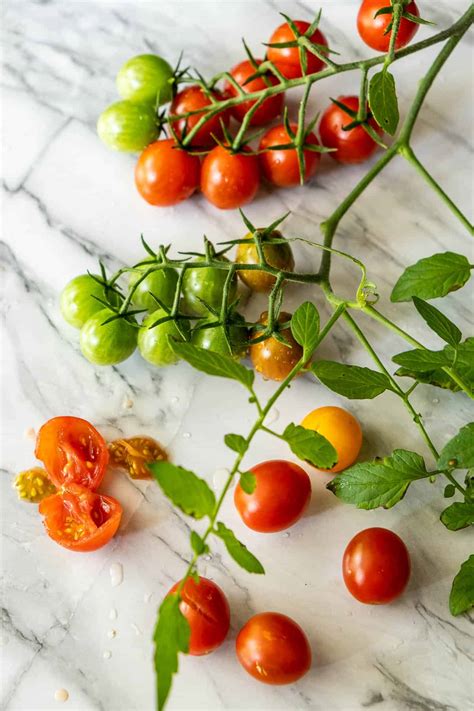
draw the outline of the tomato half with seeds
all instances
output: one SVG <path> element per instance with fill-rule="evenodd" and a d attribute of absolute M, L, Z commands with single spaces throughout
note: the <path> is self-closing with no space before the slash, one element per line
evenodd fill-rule
<path fill-rule="evenodd" d="M 279 125 L 271 128 L 265 133 L 260 142 L 259 151 L 266 151 L 259 153 L 259 162 L 264 176 L 271 183 L 279 187 L 292 187 L 300 185 L 300 175 L 297 151 L 291 148 L 279 148 L 273 151 L 271 146 L 285 146 L 293 141 L 284 125 Z M 310 180 L 316 172 L 322 155 L 318 152 L 305 149 L 303 153 L 304 157 L 304 182 Z M 320 145 L 314 133 L 310 132 L 306 138 L 305 144 L 314 145 Z M 297 124 L 290 124 L 291 129 L 296 133 Z"/>
<path fill-rule="evenodd" d="M 273 62 L 284 76 L 289 79 L 297 78 L 303 76 L 298 47 L 269 47 L 267 53 L 268 59 Z M 288 23 L 283 23 L 274 32 L 269 40 L 269 44 L 285 43 L 292 42 L 296 39 L 294 32 Z M 305 49 L 307 62 L 307 67 L 306 74 L 311 74 L 322 70 L 325 64 L 320 58 Z M 327 40 L 320 30 L 316 29 L 309 39 L 314 43 L 326 47 L 328 46 Z M 294 23 L 299 32 L 303 34 L 309 29 L 310 23 L 295 19 Z"/>
<path fill-rule="evenodd" d="M 230 609 L 226 596 L 219 586 L 207 578 L 200 577 L 198 583 L 192 578 L 187 579 L 181 591 L 180 609 L 190 626 L 189 654 L 196 656 L 204 655 L 213 651 L 223 643 L 227 635 L 230 624 Z M 174 594 L 180 584 L 176 583 L 170 590 L 168 594 Z"/>
<path fill-rule="evenodd" d="M 235 209 L 243 206 L 253 200 L 258 190 L 260 182 L 260 170 L 257 156 L 246 146 L 238 153 L 232 153 L 229 148 L 219 145 L 207 154 L 203 162 L 201 172 L 201 190 L 207 200 L 220 209 Z"/>
<path fill-rule="evenodd" d="M 263 60 L 255 59 L 256 67 L 248 60 L 244 60 L 233 68 L 230 73 L 237 83 L 245 93 L 252 93 L 263 90 L 268 86 L 275 85 L 279 82 L 273 74 L 267 73 L 265 77 L 257 77 L 248 82 L 248 79 L 256 73 Z M 280 93 L 269 97 L 258 107 L 250 120 L 250 125 L 255 126 L 259 126 L 267 124 L 281 114 L 284 102 L 284 94 Z M 235 106 L 231 107 L 231 112 L 234 119 L 242 123 L 246 113 L 255 105 L 256 100 L 249 100 Z M 227 95 L 233 97 L 238 96 L 239 92 L 235 86 L 229 82 L 227 82 L 225 89 Z"/>
<path fill-rule="evenodd" d="M 42 500 L 39 505 L 39 513 L 44 516 L 44 524 L 49 536 L 60 545 L 70 550 L 80 552 L 89 552 L 99 549 L 108 543 L 118 530 L 122 514 L 122 507 L 118 501 L 112 497 L 92 492 L 86 488 L 72 485 L 68 491 L 54 495 Z"/>
<path fill-rule="evenodd" d="M 238 660 L 246 671 L 253 677 L 261 682 L 272 685 L 281 685 L 290 684 L 298 680 L 308 672 L 311 666 L 312 656 L 310 644 L 302 628 L 293 620 L 285 615 L 275 612 L 264 612 L 251 617 L 240 631 L 236 640 L 236 649 Z"/>
<path fill-rule="evenodd" d="M 212 101 L 197 84 L 187 87 L 178 93 L 172 102 L 169 113 L 170 117 L 197 111 L 210 105 Z M 227 127 L 230 120 L 229 111 L 223 111 L 210 118 L 203 124 L 190 141 L 191 146 L 207 148 L 215 145 L 214 137 L 220 140 L 223 136 L 222 122 Z M 204 113 L 196 113 L 190 116 L 172 122 L 172 126 L 177 136 L 181 138 L 192 130 L 202 117 Z M 223 96 L 216 89 L 210 93 L 216 101 L 223 101 Z"/>
<path fill-rule="evenodd" d="M 386 0 L 363 0 L 358 13 L 357 22 L 357 26 L 359 34 L 363 41 L 371 48 L 381 52 L 387 52 L 389 48 L 391 35 L 391 30 L 386 33 L 387 28 L 394 18 L 392 13 L 375 16 L 378 10 L 389 6 Z M 408 18 L 402 17 L 396 39 L 395 44 L 395 49 L 398 50 L 405 46 L 412 40 L 418 29 L 419 25 Z M 415 2 L 408 2 L 404 7 L 404 11 L 416 17 L 419 17 L 419 11 Z"/>
<path fill-rule="evenodd" d="M 173 139 L 163 139 L 150 144 L 141 154 L 135 167 L 135 181 L 138 192 L 149 204 L 156 206 L 173 206 L 190 197 L 199 185 L 200 165 L 199 157 L 179 148 Z"/>
<path fill-rule="evenodd" d="M 286 344 L 279 341 L 274 335 L 250 346 L 250 357 L 256 371 L 260 373 L 264 378 L 279 381 L 284 380 L 303 355 L 303 350 L 293 337 L 290 327 L 280 330 L 281 335 L 286 340 Z M 278 323 L 282 324 L 291 321 L 291 314 L 282 311 L 279 316 Z M 264 311 L 259 320 L 261 324 L 266 325 L 268 321 L 268 313 Z M 251 336 L 255 338 L 261 335 L 262 331 L 255 330 Z"/>
<path fill-rule="evenodd" d="M 343 129 L 354 121 L 354 117 L 342 109 L 333 102 L 325 111 L 320 121 L 319 132 L 322 142 L 325 147 L 337 149 L 329 154 L 337 162 L 348 164 L 365 162 L 376 150 L 378 145 L 361 125 L 348 130 Z M 355 96 L 339 96 L 338 101 L 346 106 L 353 112 L 357 112 L 359 107 L 359 98 Z M 369 124 L 377 134 L 382 135 L 383 131 L 373 118 L 369 118 Z"/>
<path fill-rule="evenodd" d="M 107 445 L 101 434 L 87 421 L 80 418 L 68 416 L 62 416 L 50 419 L 39 430 L 36 442 L 35 456 L 44 463 L 50 479 L 56 487 L 78 485 L 93 490 L 99 486 L 105 473 L 109 457 Z"/>

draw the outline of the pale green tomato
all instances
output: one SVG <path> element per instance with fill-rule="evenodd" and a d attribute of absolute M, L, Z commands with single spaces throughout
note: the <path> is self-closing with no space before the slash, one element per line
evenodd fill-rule
<path fill-rule="evenodd" d="M 118 301 L 118 296 L 109 290 L 107 295 L 105 288 L 98 283 L 90 274 L 82 274 L 72 279 L 64 288 L 60 296 L 60 308 L 63 318 L 73 327 L 80 329 L 91 316 L 105 307 L 93 297 L 95 296 L 103 300 L 109 300 L 113 305 L 117 305 Z"/>
<path fill-rule="evenodd" d="M 166 316 L 166 312 L 162 309 L 158 309 L 145 318 L 140 328 L 138 336 L 138 347 L 143 358 L 152 364 L 158 366 L 166 366 L 176 363 L 179 359 L 169 344 L 168 338 L 171 337 L 176 340 L 185 340 L 179 330 L 174 321 L 168 321 L 152 328 L 148 328 L 156 321 Z M 189 326 L 187 321 L 181 321 L 180 325 L 181 330 L 186 336 L 189 332 Z"/>
<path fill-rule="evenodd" d="M 126 360 L 135 350 L 137 343 L 137 336 L 138 328 L 124 319 L 117 319 L 105 324 L 103 323 L 114 314 L 112 310 L 103 309 L 89 318 L 81 329 L 80 344 L 83 355 L 92 363 L 96 365 L 114 365 Z"/>
<path fill-rule="evenodd" d="M 210 316 L 209 309 L 204 305 L 207 304 L 218 311 L 221 305 L 224 286 L 228 274 L 227 270 L 210 267 L 201 268 L 187 269 L 183 278 L 183 303 L 188 313 L 203 316 Z M 235 273 L 229 292 L 229 302 L 233 301 L 237 293 L 237 281 Z M 225 257 L 221 257 L 222 261 L 228 261 Z M 201 257 L 198 261 L 202 261 L 205 258 Z"/>
<path fill-rule="evenodd" d="M 128 101 L 120 101 L 111 105 L 100 115 L 97 125 L 97 132 L 103 143 L 113 150 L 132 152 L 140 151 L 157 139 L 159 132 L 156 114 L 154 107 L 143 103 L 139 104 Z"/>
<path fill-rule="evenodd" d="M 168 307 L 172 307 L 178 278 L 178 274 L 175 269 L 166 267 L 152 272 L 140 283 L 133 294 L 133 304 L 138 308 L 144 308 L 151 312 L 155 311 L 160 306 L 151 295 L 153 294 Z M 131 275 L 129 285 L 131 289 L 137 281 L 149 267 L 144 265 L 137 268 Z"/>
<path fill-rule="evenodd" d="M 192 344 L 203 349 L 212 351 L 222 355 L 227 355 L 237 360 L 244 357 L 246 353 L 247 347 L 245 343 L 247 339 L 247 329 L 243 324 L 235 323 L 230 326 L 227 336 L 223 326 L 212 327 L 211 325 L 194 330 L 192 337 Z"/>
<path fill-rule="evenodd" d="M 121 68 L 117 75 L 116 82 L 119 95 L 124 99 L 137 103 L 151 103 L 154 107 L 159 100 L 159 105 L 168 103 L 173 97 L 172 81 L 173 77 L 173 69 L 164 59 L 156 55 L 148 54 L 142 54 L 129 59 Z"/>

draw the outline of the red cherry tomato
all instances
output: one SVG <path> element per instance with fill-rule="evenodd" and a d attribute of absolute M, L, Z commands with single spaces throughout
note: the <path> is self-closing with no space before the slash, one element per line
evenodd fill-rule
<path fill-rule="evenodd" d="M 245 93 L 252 93 L 265 89 L 268 85 L 263 77 L 258 77 L 247 83 L 245 83 L 249 77 L 253 75 L 257 70 L 249 60 L 244 60 L 233 68 L 230 73 L 241 87 Z M 265 125 L 277 117 L 281 112 L 283 108 L 284 98 L 284 94 L 280 93 L 270 97 L 261 104 L 252 117 L 250 121 L 250 125 L 257 126 Z M 255 103 L 255 100 L 244 102 L 231 108 L 232 115 L 237 121 L 242 122 L 245 115 Z M 226 87 L 226 93 L 230 96 L 238 96 L 238 90 L 228 81 Z M 278 80 L 271 74 L 267 74 L 267 82 L 272 85 L 278 84 Z M 255 63 L 259 66 L 263 60 L 258 59 Z"/>
<path fill-rule="evenodd" d="M 357 26 L 359 34 L 363 41 L 370 47 L 381 52 L 388 52 L 391 35 L 391 31 L 385 34 L 386 29 L 393 18 L 392 14 L 382 14 L 375 17 L 377 11 L 390 5 L 384 0 L 363 0 L 358 13 L 357 22 Z M 394 46 L 397 50 L 405 46 L 412 40 L 418 29 L 418 24 L 406 18 L 402 17 Z M 415 2 L 409 2 L 404 8 L 405 11 L 419 18 L 419 11 Z"/>
<path fill-rule="evenodd" d="M 296 149 L 278 149 L 259 154 L 260 165 L 263 173 L 267 180 L 278 187 L 292 187 L 300 184 L 300 175 Z M 265 133 L 260 142 L 259 151 L 275 146 L 286 145 L 292 140 L 283 124 L 271 128 Z M 305 171 L 304 179 L 306 183 L 315 173 L 320 161 L 320 153 L 304 149 Z M 305 143 L 319 145 L 317 138 L 313 133 L 309 133 Z M 296 132 L 297 124 L 290 124 L 291 129 Z"/>
<path fill-rule="evenodd" d="M 107 445 L 104 439 L 96 429 L 88 422 L 80 418 L 64 416 L 52 418 L 43 425 L 39 431 L 36 442 L 35 456 L 44 463 L 50 479 L 57 488 L 74 484 L 93 490 L 99 486 L 105 473 L 109 457 Z"/>
<path fill-rule="evenodd" d="M 269 47 L 267 53 L 268 59 L 277 66 L 280 71 L 286 78 L 291 79 L 303 76 L 298 47 L 287 47 L 283 48 Z M 295 35 L 288 23 L 283 23 L 274 32 L 269 40 L 269 44 L 291 42 L 295 40 Z M 306 74 L 311 74 L 320 71 L 325 65 L 323 61 L 306 49 L 307 67 Z M 309 38 L 313 43 L 321 45 L 328 46 L 327 40 L 321 31 L 318 28 Z M 310 23 L 297 20 L 293 22 L 302 35 L 309 29 Z"/>
<path fill-rule="evenodd" d="M 343 560 L 343 573 L 344 581 L 350 593 L 360 602 L 368 604 L 380 604 L 389 603 L 400 595 L 407 585 L 410 575 L 410 557 L 407 549 L 400 537 L 391 531 L 383 528 L 374 527 L 359 532 L 349 543 L 344 553 Z"/>
<path fill-rule="evenodd" d="M 377 144 L 367 133 L 361 125 L 346 131 L 342 129 L 355 119 L 335 104 L 331 104 L 324 113 L 320 121 L 319 130 L 320 137 L 324 146 L 338 150 L 330 153 L 331 157 L 340 163 L 359 163 L 368 159 L 377 148 Z M 357 112 L 359 105 L 359 99 L 355 96 L 341 96 L 337 100 L 353 111 Z M 382 130 L 372 117 L 369 121 L 370 126 L 381 136 Z"/>
<path fill-rule="evenodd" d="M 310 644 L 304 632 L 299 625 L 290 618 L 282 614 L 274 612 L 267 612 L 252 616 L 240 631 L 236 640 L 236 650 L 239 661 L 245 670 L 258 681 L 273 685 L 281 685 L 293 683 L 305 675 L 311 666 L 312 657 Z"/>
<path fill-rule="evenodd" d="M 222 644 L 228 632 L 230 624 L 230 608 L 224 592 L 213 582 L 201 576 L 198 583 L 192 578 L 187 579 L 181 592 L 180 610 L 189 623 L 191 632 L 190 637 L 189 654 L 198 656 L 207 654 L 213 651 Z M 168 594 L 172 594 L 177 590 L 179 583 L 176 583 L 170 590 Z"/>
<path fill-rule="evenodd" d="M 211 102 L 210 98 L 206 95 L 200 86 L 196 85 L 191 85 L 179 92 L 175 97 L 171 105 L 169 112 L 170 116 L 183 114 L 209 106 Z M 197 132 L 190 142 L 191 146 L 210 147 L 216 145 L 213 136 L 222 140 L 223 134 L 221 120 L 226 127 L 229 123 L 230 117 L 228 112 L 224 111 L 210 118 Z M 203 115 L 202 113 L 197 113 L 189 117 L 180 119 L 172 123 L 172 125 L 178 137 L 182 138 L 185 132 L 188 133 L 196 125 Z M 215 100 L 222 100 L 222 96 L 217 90 L 211 92 Z"/>
<path fill-rule="evenodd" d="M 209 202 L 222 209 L 234 209 L 242 206 L 250 202 L 257 192 L 260 181 L 260 171 L 257 157 L 246 147 L 242 153 L 232 154 L 230 150 L 222 146 L 216 146 L 204 159 L 201 172 L 201 190 Z"/>
<path fill-rule="evenodd" d="M 44 522 L 48 535 L 60 545 L 70 550 L 80 552 L 88 552 L 96 550 L 106 545 L 115 534 L 119 526 L 122 514 L 122 508 L 119 502 L 112 497 L 94 493 L 85 488 L 72 485 L 70 490 L 59 493 L 42 500 L 39 505 L 39 511 L 44 517 Z"/>
<path fill-rule="evenodd" d="M 141 154 L 135 167 L 135 182 L 139 193 L 148 203 L 158 206 L 171 206 L 177 204 L 191 196 L 199 185 L 200 163 L 199 158 L 177 147 L 173 139 L 164 139 L 150 144 Z"/>
<path fill-rule="evenodd" d="M 234 501 L 241 518 L 248 527 L 256 531 L 267 533 L 281 531 L 291 526 L 301 517 L 311 498 L 311 483 L 308 475 L 301 467 L 294 463 L 283 460 L 270 460 L 252 467 L 250 471 L 255 475 L 256 486 L 252 494 L 247 494 L 238 483 L 235 489 Z"/>

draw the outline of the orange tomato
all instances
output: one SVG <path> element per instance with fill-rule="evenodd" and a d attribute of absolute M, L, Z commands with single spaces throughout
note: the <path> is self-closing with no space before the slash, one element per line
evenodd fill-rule
<path fill-rule="evenodd" d="M 352 414 L 341 408 L 334 406 L 324 406 L 316 409 L 309 413 L 301 422 L 301 426 L 316 431 L 327 439 L 337 451 L 338 461 L 329 471 L 335 473 L 342 471 L 352 465 L 358 457 L 362 443 L 362 432 L 359 422 Z"/>

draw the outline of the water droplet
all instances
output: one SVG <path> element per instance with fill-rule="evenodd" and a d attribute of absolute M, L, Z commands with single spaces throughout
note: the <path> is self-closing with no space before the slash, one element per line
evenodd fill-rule
<path fill-rule="evenodd" d="M 151 600 L 153 593 L 148 592 L 144 594 L 144 598 L 143 598 L 145 603 L 149 603 Z"/>
<path fill-rule="evenodd" d="M 129 397 L 127 396 L 123 399 L 122 404 L 122 408 L 124 409 L 128 409 L 132 408 L 134 403 L 132 399 Z"/>
<path fill-rule="evenodd" d="M 35 440 L 36 436 L 36 435 L 35 431 L 33 427 L 28 427 L 24 432 L 24 436 L 26 439 Z"/>
<path fill-rule="evenodd" d="M 110 659 L 112 655 L 111 651 L 109 650 L 105 650 L 103 653 L 103 658 L 106 659 Z"/>
<path fill-rule="evenodd" d="M 63 703 L 67 701 L 69 697 L 69 694 L 67 690 L 63 688 L 62 688 L 60 689 L 59 689 L 55 692 L 54 697 L 55 701 Z"/>
<path fill-rule="evenodd" d="M 108 638 L 111 639 L 115 638 L 117 635 L 117 631 L 114 629 L 110 629 L 107 634 Z"/>
<path fill-rule="evenodd" d="M 112 608 L 109 613 L 109 619 L 112 620 L 116 620 L 118 616 L 117 610 L 114 608 Z"/>
<path fill-rule="evenodd" d="M 219 468 L 214 472 L 213 479 L 213 489 L 220 491 L 224 486 L 230 473 L 228 469 L 224 468 Z"/>
<path fill-rule="evenodd" d="M 190 432 L 184 432 L 182 436 L 185 439 L 190 439 L 192 435 L 191 434 Z"/>
<path fill-rule="evenodd" d="M 120 585 L 123 581 L 123 567 L 121 563 L 114 563 L 110 566 L 109 570 L 111 582 L 112 587 L 116 587 Z"/>
<path fill-rule="evenodd" d="M 132 623 L 131 626 L 137 636 L 141 635 L 142 633 L 138 626 L 134 623 Z"/>
<path fill-rule="evenodd" d="M 171 399 L 171 403 L 174 404 L 178 404 L 179 402 L 179 397 L 175 396 L 174 395 Z"/>
<path fill-rule="evenodd" d="M 271 408 L 266 418 L 265 419 L 265 424 L 269 425 L 275 422 L 279 419 L 280 413 L 278 409 L 274 407 L 272 408 Z"/>
<path fill-rule="evenodd" d="M 290 536 L 290 532 L 285 532 L 284 535 L 284 537 L 289 538 Z"/>
<path fill-rule="evenodd" d="M 440 402 L 438 398 L 435 398 L 432 400 L 433 404 L 438 404 Z"/>

